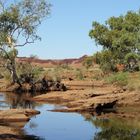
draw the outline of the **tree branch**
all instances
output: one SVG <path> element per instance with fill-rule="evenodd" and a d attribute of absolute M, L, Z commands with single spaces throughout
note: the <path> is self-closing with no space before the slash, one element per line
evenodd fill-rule
<path fill-rule="evenodd" d="M 5 10 L 4 3 L 0 0 L 0 5 L 2 9 L 2 12 L 6 11 Z"/>
<path fill-rule="evenodd" d="M 11 59 L 10 58 L 8 54 L 4 49 L 0 47 L 0 50 L 5 53 L 5 54 L 7 57 L 7 59 Z"/>
<path fill-rule="evenodd" d="M 13 47 L 21 47 L 26 45 L 27 44 L 34 43 L 34 40 L 30 41 L 29 40 L 29 34 L 28 37 L 27 36 L 26 41 L 22 44 L 18 44 Z"/>

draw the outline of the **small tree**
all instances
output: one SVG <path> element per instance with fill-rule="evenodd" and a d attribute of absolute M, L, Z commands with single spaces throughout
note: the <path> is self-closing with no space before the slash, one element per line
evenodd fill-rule
<path fill-rule="evenodd" d="M 40 37 L 36 34 L 38 26 L 41 24 L 42 20 L 46 18 L 50 13 L 50 7 L 51 5 L 45 0 L 20 0 L 19 2 L 6 5 L 6 3 L 1 0 L 0 1 L 0 48 L 2 55 L 2 56 L 5 60 L 5 64 L 4 66 L 8 69 L 11 74 L 13 83 L 18 82 L 16 83 L 20 84 L 16 70 L 16 63 L 15 59 L 18 53 L 17 48 L 18 47 L 22 47 L 26 45 L 27 44 L 34 43 L 34 41 L 39 39 L 40 41 Z"/>

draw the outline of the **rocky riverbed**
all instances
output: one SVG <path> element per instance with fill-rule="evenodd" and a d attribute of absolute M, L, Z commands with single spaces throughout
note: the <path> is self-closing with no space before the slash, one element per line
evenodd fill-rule
<path fill-rule="evenodd" d="M 140 111 L 138 107 L 140 104 L 140 93 L 138 92 L 131 92 L 126 89 L 128 88 L 122 87 L 122 88 L 107 84 L 102 81 L 63 81 L 63 82 L 67 87 L 68 91 L 56 91 L 48 92 L 45 94 L 38 95 L 32 98 L 28 98 L 28 100 L 45 104 L 47 103 L 52 104 L 56 104 L 64 106 L 67 106 L 64 108 L 56 108 L 50 111 L 73 112 L 78 112 L 83 113 L 90 112 L 93 116 L 97 116 L 99 118 L 111 118 L 109 117 L 127 118 L 131 119 L 140 118 L 139 113 L 140 115 Z M 36 115 L 40 112 L 30 109 L 11 109 L 4 111 L 0 110 L 0 124 L 1 122 L 0 129 L 0 139 L 5 139 L 9 140 L 10 138 L 15 139 L 23 139 L 21 136 L 20 131 L 22 127 L 26 124 L 32 115 Z M 16 126 L 15 129 L 14 128 L 13 130 L 14 126 Z"/>
<path fill-rule="evenodd" d="M 24 126 L 30 119 L 33 115 L 36 115 L 40 113 L 41 112 L 31 109 L 10 109 L 8 110 L 1 110 L 0 113 L 0 140 L 9 140 L 13 139 L 11 140 L 23 139 L 21 132 L 21 130 Z"/>
<path fill-rule="evenodd" d="M 57 91 L 59 92 L 50 92 L 50 93 L 37 96 L 32 99 L 33 100 L 37 102 L 43 102 L 59 104 L 66 106 L 68 107 L 60 111 L 73 112 L 92 111 L 90 112 L 96 111 L 97 108 L 103 109 L 118 108 L 118 109 L 123 107 L 130 106 L 135 108 L 136 107 L 139 105 L 140 105 L 140 93 L 138 92 L 132 92 L 128 91 L 126 87 L 122 87 L 122 88 L 111 85 L 109 85 L 101 81 L 100 82 L 96 81 L 66 81 L 64 82 L 66 85 L 70 89 L 64 92 Z"/>

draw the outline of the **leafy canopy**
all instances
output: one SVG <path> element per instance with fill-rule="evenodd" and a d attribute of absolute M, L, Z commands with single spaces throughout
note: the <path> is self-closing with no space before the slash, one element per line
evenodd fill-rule
<path fill-rule="evenodd" d="M 94 27 L 90 30 L 89 35 L 92 38 L 90 39 L 94 39 L 96 43 L 102 46 L 104 50 L 111 51 L 112 55 L 111 59 L 115 62 L 113 63 L 124 63 L 125 56 L 129 53 L 138 54 L 140 53 L 140 12 L 136 12 L 128 11 L 126 15 L 117 17 L 112 17 L 107 20 L 105 24 L 101 24 L 97 22 L 93 22 L 92 27 Z"/>
<path fill-rule="evenodd" d="M 50 7 L 51 5 L 46 1 L 48 0 L 18 0 L 18 1 L 14 3 L 8 3 L 7 4 L 5 0 L 0 0 L 0 57 L 4 59 L 4 61 L 7 61 L 1 65 L 5 67 L 8 69 L 11 74 L 13 81 L 13 83 L 17 82 L 21 85 L 18 79 L 18 76 L 16 70 L 16 63 L 15 59 L 18 53 L 18 52 L 16 48 L 19 47 L 25 46 L 25 45 L 30 43 L 34 43 L 34 41 L 38 39 L 42 39 L 37 35 L 37 29 L 38 27 L 41 23 L 50 13 Z"/>
<path fill-rule="evenodd" d="M 33 43 L 36 39 L 40 39 L 40 37 L 36 34 L 37 30 L 37 28 L 41 23 L 43 19 L 49 15 L 50 11 L 50 4 L 45 0 L 20 0 L 19 2 L 11 4 L 12 5 L 7 6 L 6 3 L 1 0 L 0 1 L 0 44 L 1 46 L 5 46 L 16 47 L 23 46 L 29 43 Z"/>

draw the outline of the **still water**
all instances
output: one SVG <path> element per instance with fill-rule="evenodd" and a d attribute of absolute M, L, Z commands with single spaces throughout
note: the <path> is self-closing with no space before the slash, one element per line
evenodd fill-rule
<path fill-rule="evenodd" d="M 31 134 L 39 136 L 46 139 L 47 140 L 59 140 L 57 139 L 66 140 L 89 140 L 93 138 L 94 134 L 98 131 L 90 122 L 86 122 L 85 118 L 82 115 L 74 113 L 59 113 L 46 111 L 46 109 L 52 109 L 55 107 L 53 106 L 48 105 L 44 105 L 40 107 L 36 107 L 36 109 L 41 111 L 41 114 L 31 119 L 31 120 L 24 128 L 24 130 L 28 133 L 26 134 Z"/>
<path fill-rule="evenodd" d="M 6 94 L 0 93 L 0 110 L 3 110 L 11 108 L 30 108 L 38 110 L 42 113 L 31 118 L 31 119 L 22 129 L 24 135 L 27 135 L 32 137 L 32 139 L 37 140 L 140 140 L 140 122 L 136 120 L 132 122 L 132 120 L 127 120 L 115 118 L 111 119 L 100 119 L 96 117 L 89 113 L 80 114 L 76 113 L 66 113 L 52 112 L 47 110 L 52 110 L 56 108 L 60 108 L 61 106 L 52 105 L 44 104 L 37 104 L 33 102 L 27 100 L 28 95 L 18 95 L 11 93 Z"/>

